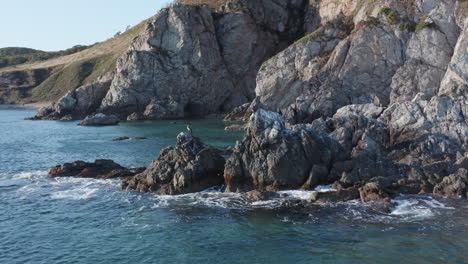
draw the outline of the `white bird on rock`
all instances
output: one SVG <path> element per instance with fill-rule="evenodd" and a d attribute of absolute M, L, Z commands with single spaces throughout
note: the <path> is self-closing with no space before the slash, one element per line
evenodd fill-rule
<path fill-rule="evenodd" d="M 191 124 L 187 124 L 187 130 L 190 134 L 191 136 L 192 134 L 192 129 L 190 125 Z"/>

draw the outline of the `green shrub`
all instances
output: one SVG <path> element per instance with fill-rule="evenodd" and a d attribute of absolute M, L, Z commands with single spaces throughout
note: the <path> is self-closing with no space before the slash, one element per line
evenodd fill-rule
<path fill-rule="evenodd" d="M 399 26 L 399 30 L 402 31 L 408 30 L 409 28 L 409 24 L 403 24 Z"/>
<path fill-rule="evenodd" d="M 383 14 L 388 15 L 391 11 L 391 9 L 389 8 L 383 7 L 385 8 L 381 8 L 379 11 L 380 14 Z"/>
<path fill-rule="evenodd" d="M 391 11 L 391 12 L 387 14 L 387 18 L 389 19 L 391 24 L 396 24 L 398 23 L 398 19 L 396 11 Z"/>
<path fill-rule="evenodd" d="M 434 23 L 428 22 L 422 22 L 418 24 L 417 24 L 415 28 L 415 32 L 417 32 L 427 27 L 434 27 L 435 25 Z"/>
<path fill-rule="evenodd" d="M 377 18 L 373 17 L 369 17 L 366 22 L 367 22 L 368 25 L 378 25 L 380 24 Z"/>

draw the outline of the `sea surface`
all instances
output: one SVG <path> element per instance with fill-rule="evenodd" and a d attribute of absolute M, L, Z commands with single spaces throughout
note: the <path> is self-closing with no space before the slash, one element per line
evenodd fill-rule
<path fill-rule="evenodd" d="M 224 194 L 216 187 L 200 193 L 170 197 L 121 191 L 119 181 L 69 178 L 47 179 L 47 170 L 55 165 L 76 160 L 112 159 L 124 166 L 137 167 L 149 165 L 162 148 L 174 144 L 177 133 L 185 130 L 185 121 L 126 122 L 114 127 L 78 127 L 77 122 L 25 121 L 25 117 L 33 116 L 36 111 L 29 109 L 2 109 L 0 113 L 0 263 L 232 263 L 468 263 L 468 201 L 460 198 L 436 198 L 429 196 L 400 196 L 395 198 L 393 207 L 387 208 L 377 204 L 362 205 L 358 201 L 311 206 L 306 208 L 285 206 L 293 199 L 307 199 L 311 192 L 299 191 L 287 191 L 289 197 L 263 202 L 248 202 L 241 194 Z M 223 123 L 215 119 L 191 120 L 194 133 L 208 143 L 224 149 L 243 136 L 238 133 L 223 132 Z M 123 136 L 145 137 L 149 139 L 113 142 L 112 139 Z"/>

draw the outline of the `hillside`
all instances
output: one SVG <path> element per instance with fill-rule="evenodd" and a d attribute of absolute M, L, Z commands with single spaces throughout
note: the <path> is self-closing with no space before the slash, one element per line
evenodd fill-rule
<path fill-rule="evenodd" d="M 24 55 L 38 53 L 42 53 L 43 51 L 28 48 L 16 47 L 7 47 L 5 48 L 0 48 L 0 58 L 5 57 L 20 55 Z"/>
<path fill-rule="evenodd" d="M 36 101 L 52 101 L 57 99 L 64 95 L 67 91 L 71 91 L 84 84 L 95 81 L 98 77 L 114 69 L 117 60 L 128 48 L 131 42 L 143 29 L 146 21 L 144 21 L 122 34 L 108 40 L 89 47 L 79 47 L 60 52 L 44 52 L 27 49 L 14 48 L 2 49 L 4 56 L 0 56 L 0 103 L 24 103 Z M 31 79 L 19 79 L 14 76 L 21 76 L 29 74 L 19 74 L 33 72 L 39 70 L 47 70 L 51 75 L 39 84 Z M 29 62 L 17 65 L 1 68 L 2 59 L 11 59 L 14 58 L 26 58 Z M 7 94 L 14 93 L 16 97 L 10 98 Z M 19 93 L 15 91 L 21 88 L 22 92 L 18 94 Z M 73 52 L 73 49 L 81 49 L 77 52 Z M 21 87 L 18 86 L 17 83 L 21 83 Z"/>

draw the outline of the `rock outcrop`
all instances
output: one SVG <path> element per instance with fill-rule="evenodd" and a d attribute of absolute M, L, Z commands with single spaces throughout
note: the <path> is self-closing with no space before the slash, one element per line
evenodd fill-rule
<path fill-rule="evenodd" d="M 120 121 L 120 120 L 117 116 L 111 115 L 107 115 L 100 113 L 94 115 L 88 116 L 82 121 L 77 125 L 84 126 L 111 126 L 118 125 Z"/>
<path fill-rule="evenodd" d="M 51 75 L 54 69 L 47 68 L 45 69 L 40 69 L 21 71 L 10 71 L 0 72 L 0 104 L 24 103 L 30 101 L 30 98 L 33 88 L 39 85 Z"/>
<path fill-rule="evenodd" d="M 287 129 L 283 118 L 278 114 L 260 109 L 252 116 L 247 129 L 247 134 L 242 142 L 238 142 L 226 164 L 224 175 L 227 192 L 248 191 L 254 189 L 265 189 L 270 191 L 299 188 L 306 184 L 311 188 L 317 185 L 333 182 L 338 176 L 333 174 L 333 165 L 346 159 L 346 153 L 338 142 L 326 135 L 319 133 L 304 125 L 300 125 Z"/>
<path fill-rule="evenodd" d="M 175 147 L 170 147 L 163 149 L 157 159 L 153 161 L 149 168 L 143 172 L 133 177 L 125 179 L 122 184 L 123 189 L 134 190 L 141 192 L 154 192 L 160 194 L 171 195 L 188 193 L 201 191 L 214 186 L 222 185 L 223 181 L 223 172 L 225 161 L 221 155 L 221 151 L 202 143 L 200 139 L 185 133 L 180 133 L 177 138 L 177 143 Z"/>
<path fill-rule="evenodd" d="M 129 169 L 125 168 L 111 160 L 97 160 L 92 163 L 81 161 L 77 161 L 70 163 L 66 163 L 55 167 L 50 169 L 48 175 L 49 178 L 64 177 L 91 178 L 109 179 L 132 176 L 143 171 L 146 168 Z"/>
<path fill-rule="evenodd" d="M 375 201 L 388 201 L 398 194 L 437 193 L 451 195 L 462 195 L 466 181 L 466 154 L 465 147 L 459 142 L 439 132 L 430 132 L 431 127 L 417 128 L 424 136 L 411 142 L 409 146 L 391 140 L 401 137 L 386 123 L 374 118 L 355 114 L 357 107 L 350 107 L 341 111 L 337 117 L 325 120 L 317 119 L 311 124 L 294 125 L 287 128 L 283 118 L 279 114 L 259 109 L 251 118 L 247 126 L 247 132 L 243 141 L 237 143 L 226 164 L 224 174 L 227 192 L 238 192 L 254 190 L 275 191 L 285 189 L 314 189 L 317 185 L 333 183 L 336 191 L 315 197 L 312 201 L 329 202 L 360 198 L 362 202 Z M 444 119 L 445 111 L 439 111 L 436 115 L 440 120 Z M 458 123 L 457 119 L 445 118 Z"/>
<path fill-rule="evenodd" d="M 325 25 L 301 40 L 297 45 L 293 45 L 264 63 L 257 76 L 256 96 L 266 109 L 282 113 L 290 124 L 307 123 L 323 116 L 332 117 L 339 108 L 352 104 L 373 104 L 379 107 L 386 107 L 393 103 L 410 102 L 414 97 L 418 100 L 429 100 L 434 96 L 464 97 L 467 88 L 466 81 L 466 16 L 458 16 L 463 4 L 459 1 L 415 1 L 411 3 L 403 3 L 396 1 L 373 1 L 372 5 L 364 1 L 343 2 L 327 0 L 314 4 L 309 10 Z M 354 15 L 352 21 L 343 18 L 343 15 Z M 355 29 L 350 33 L 345 25 L 349 25 Z"/>
<path fill-rule="evenodd" d="M 31 118 L 34 120 L 44 119 L 53 120 L 75 120 L 82 119 L 91 114 L 95 113 L 100 105 L 102 100 L 108 91 L 114 75 L 112 72 L 101 77 L 95 82 L 88 84 L 82 86 L 73 91 L 68 92 L 68 93 L 56 102 L 39 110 L 36 116 Z"/>
<path fill-rule="evenodd" d="M 121 118 L 140 119 L 172 119 L 224 112 L 253 99 L 256 74 L 262 63 L 288 45 L 302 33 L 302 15 L 305 1 L 290 0 L 278 2 L 270 0 L 260 1 L 237 0 L 228 2 L 217 10 L 212 10 L 206 6 L 198 6 L 175 4 L 159 12 L 151 21 L 144 32 L 133 42 L 132 46 L 117 62 L 117 72 L 110 89 L 103 101 L 99 111 L 106 113 L 118 114 Z"/>
<path fill-rule="evenodd" d="M 467 197 L 468 187 L 468 171 L 465 169 L 459 169 L 458 171 L 446 177 L 438 184 L 434 188 L 434 194 L 440 195 L 455 196 Z"/>

